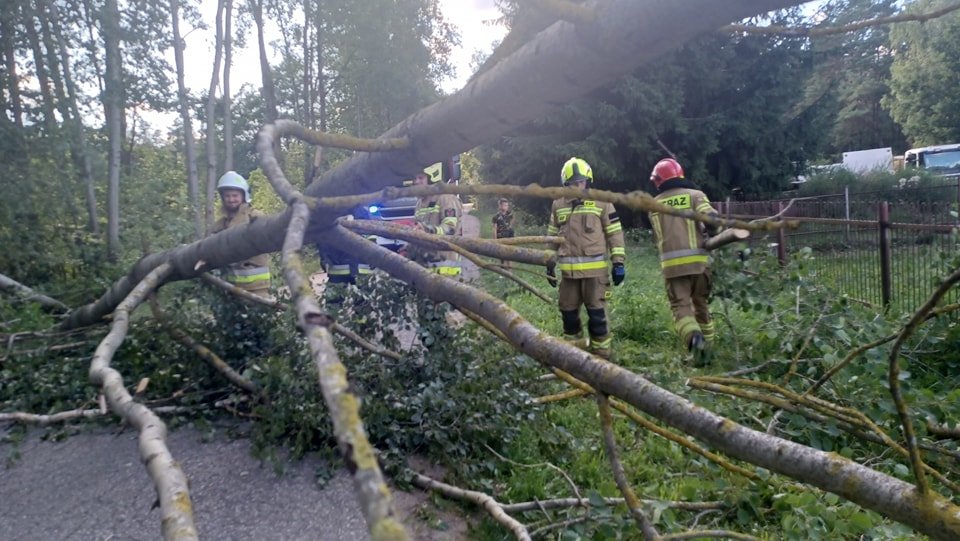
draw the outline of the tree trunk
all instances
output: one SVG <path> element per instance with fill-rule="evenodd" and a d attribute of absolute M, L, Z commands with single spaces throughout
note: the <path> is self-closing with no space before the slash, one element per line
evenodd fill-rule
<path fill-rule="evenodd" d="M 60 63 L 56 48 L 53 42 L 53 34 L 48 16 L 44 8 L 45 0 L 35 0 L 37 3 L 34 12 L 40 26 L 40 34 L 43 46 L 46 53 L 46 60 L 52 85 L 56 99 L 56 106 L 61 116 L 63 123 L 66 124 L 70 122 L 71 115 L 67 101 Z"/>
<path fill-rule="evenodd" d="M 11 111 L 15 125 L 20 129 L 24 128 L 23 119 L 23 107 L 20 94 L 15 49 L 15 23 L 19 9 L 18 3 L 10 2 L 6 16 L 0 18 L 0 39 L 2 39 L 3 52 L 6 65 L 6 86 L 10 100 Z"/>
<path fill-rule="evenodd" d="M 48 135 L 54 132 L 56 124 L 56 118 L 54 112 L 54 100 L 51 90 L 51 86 L 47 72 L 46 64 L 35 24 L 35 15 L 33 7 L 28 2 L 23 5 L 23 22 L 33 54 L 36 75 L 40 89 L 41 97 L 41 109 L 43 116 L 43 124 Z"/>
<path fill-rule="evenodd" d="M 62 126 L 58 125 L 57 134 L 57 147 L 69 147 L 73 150 L 70 137 L 63 137 L 62 128 L 73 125 L 72 115 L 69 106 L 62 74 L 63 69 L 60 63 L 57 49 L 54 45 L 54 37 L 48 15 L 44 7 L 45 0 L 35 0 L 36 4 L 33 8 L 34 15 L 39 23 L 41 41 L 46 55 L 46 63 L 55 97 L 55 106 L 62 120 Z M 70 184 L 68 172 L 70 168 L 65 152 L 57 152 L 56 159 L 58 166 L 58 170 L 62 172 L 59 179 L 63 199 L 75 227 L 78 223 L 79 213 L 76 204 L 75 191 Z"/>
<path fill-rule="evenodd" d="M 314 99 L 312 82 L 313 58 L 310 38 L 311 28 L 314 18 L 311 8 L 311 0 L 302 0 L 302 7 L 304 18 L 304 29 L 302 35 L 303 76 L 301 83 L 301 90 L 304 102 L 303 116 L 301 122 L 310 129 L 316 129 L 314 114 Z M 304 154 L 304 186 L 309 185 L 315 173 L 317 160 L 316 155 L 321 152 L 321 148 L 317 145 L 314 150 L 314 156 L 311 157 L 309 151 Z M 322 56 L 322 52 L 318 47 L 317 52 L 318 57 Z M 314 31 L 319 36 L 319 28 Z M 317 15 L 319 18 L 319 4 Z"/>
<path fill-rule="evenodd" d="M 187 179 L 188 196 L 193 218 L 195 240 L 203 237 L 203 215 L 199 199 L 197 163 L 188 92 L 185 86 L 184 75 L 184 50 L 185 44 L 181 37 L 179 25 L 179 0 L 170 0 L 170 5 L 176 68 L 177 72 L 178 101 L 183 125 Z"/>
<path fill-rule="evenodd" d="M 223 42 L 223 27 L 222 23 L 225 0 L 218 0 L 218 4 L 215 24 L 216 29 L 214 62 L 210 85 L 208 90 L 206 108 L 206 137 L 207 171 L 205 218 L 206 232 L 210 233 L 214 220 L 214 207 L 216 196 L 217 168 L 216 137 L 216 87 L 220 76 Z"/>
<path fill-rule="evenodd" d="M 87 210 L 87 229 L 94 235 L 100 234 L 94 182 L 90 152 L 86 141 L 83 122 L 79 112 L 77 97 L 78 93 L 72 76 L 69 51 L 66 41 L 61 30 L 58 8 L 55 1 L 48 0 L 47 4 L 50 11 L 51 25 L 57 41 L 62 69 L 64 82 L 66 86 L 67 98 L 71 113 L 71 121 L 72 153 L 80 173 L 84 192 Z"/>
<path fill-rule="evenodd" d="M 223 82 L 223 103 L 224 147 L 225 151 L 224 166 L 225 171 L 233 170 L 233 141 L 232 108 L 230 89 L 230 75 L 232 64 L 232 0 L 226 0 L 225 9 L 225 22 L 223 39 L 224 53 Z"/>
<path fill-rule="evenodd" d="M 103 99 L 105 111 L 109 145 L 108 159 L 109 169 L 107 212 L 107 256 L 110 261 L 117 261 L 120 253 L 119 200 L 122 141 L 124 135 L 122 126 L 123 104 L 123 95 L 121 71 L 120 32 L 119 22 L 120 18 L 117 0 L 105 0 L 101 16 L 101 25 L 105 46 L 105 77 Z"/>
<path fill-rule="evenodd" d="M 270 65 L 268 59 L 264 35 L 263 12 L 263 0 L 251 0 L 251 6 L 256 25 L 262 83 L 261 91 L 264 104 L 265 123 L 270 124 L 276 121 L 278 117 L 275 88 Z M 281 155 L 279 141 L 275 141 L 274 152 L 279 159 Z"/>

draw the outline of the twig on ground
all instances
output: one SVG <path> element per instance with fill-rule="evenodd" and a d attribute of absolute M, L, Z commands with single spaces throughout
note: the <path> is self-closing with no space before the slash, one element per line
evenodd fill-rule
<path fill-rule="evenodd" d="M 730 472 L 738 474 L 753 480 L 760 480 L 759 476 L 755 473 L 733 464 L 718 455 L 703 448 L 684 436 L 665 429 L 642 416 L 620 400 L 611 397 L 610 403 L 614 408 L 626 415 L 634 422 L 657 435 L 675 443 L 707 459 Z M 594 394 L 593 388 L 559 369 L 553 371 L 559 378 L 578 389 Z"/>
<path fill-rule="evenodd" d="M 257 384 L 238 373 L 218 355 L 204 345 L 199 343 L 186 333 L 173 325 L 170 319 L 161 308 L 154 294 L 149 301 L 154 316 L 173 338 L 195 353 L 217 371 L 221 373 L 231 384 L 251 394 L 260 395 L 260 389 Z"/>
<path fill-rule="evenodd" d="M 920 455 L 912 422 L 905 399 L 902 394 L 899 380 L 900 370 L 898 357 L 900 350 L 905 342 L 919 327 L 928 317 L 942 297 L 960 280 L 960 270 L 956 270 L 940 284 L 938 288 L 913 316 L 904 327 L 891 349 L 889 358 L 888 379 L 891 395 L 895 404 L 900 418 L 903 436 L 908 450 L 918 490 L 922 494 L 926 494 L 929 488 L 922 459 Z"/>
<path fill-rule="evenodd" d="M 556 499 L 543 500 L 510 504 L 502 504 L 502 508 L 509 513 L 513 513 L 533 511 L 541 508 L 546 510 L 576 507 L 591 507 L 590 501 L 576 498 L 560 498 Z M 660 505 L 664 504 L 669 508 L 687 511 L 697 511 L 720 510 L 726 509 L 728 505 L 721 501 L 709 501 L 695 502 L 648 500 L 641 500 L 644 505 Z M 603 499 L 604 504 L 610 506 L 625 505 L 625 500 L 621 498 L 608 497 Z"/>
<path fill-rule="evenodd" d="M 630 511 L 642 533 L 646 541 L 660 540 L 660 535 L 642 509 L 640 502 L 629 483 L 618 455 L 616 441 L 613 429 L 613 419 L 607 397 L 602 393 L 595 393 L 600 415 L 604 446 L 609 460 L 615 481 Z"/>
<path fill-rule="evenodd" d="M 532 400 L 532 403 L 540 405 L 552 403 L 580 397 L 590 394 L 589 392 L 579 389 L 569 389 L 569 390 L 554 394 L 545 396 L 537 397 Z"/>
<path fill-rule="evenodd" d="M 699 530 L 667 535 L 662 537 L 662 541 L 677 541 L 693 539 L 713 538 L 730 539 L 741 541 L 761 541 L 759 538 L 746 534 L 725 530 Z"/>
<path fill-rule="evenodd" d="M 512 460 L 503 456 L 492 449 L 488 445 L 484 444 L 485 448 L 501 460 L 518 467 L 533 469 L 543 467 L 545 466 L 559 473 L 567 482 L 576 497 L 576 500 L 582 505 L 584 501 L 577 486 L 569 475 L 562 469 L 551 463 L 547 462 L 532 464 L 523 464 Z M 544 509 L 542 505 L 540 509 Z"/>
<path fill-rule="evenodd" d="M 480 492 L 464 489 L 443 483 L 419 473 L 410 471 L 413 475 L 412 483 L 422 489 L 435 491 L 447 497 L 474 503 L 487 511 L 494 520 L 512 532 L 517 539 L 523 541 L 528 541 L 532 538 L 524 525 L 509 515 L 503 510 L 503 506 L 491 496 Z"/>

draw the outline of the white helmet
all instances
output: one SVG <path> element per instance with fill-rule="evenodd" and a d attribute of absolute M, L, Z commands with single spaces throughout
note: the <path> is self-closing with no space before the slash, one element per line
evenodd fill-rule
<path fill-rule="evenodd" d="M 246 203 L 250 203 L 251 199 L 248 181 L 234 171 L 228 171 L 220 177 L 217 186 L 218 192 L 222 194 L 222 189 L 237 189 L 243 191 Z"/>

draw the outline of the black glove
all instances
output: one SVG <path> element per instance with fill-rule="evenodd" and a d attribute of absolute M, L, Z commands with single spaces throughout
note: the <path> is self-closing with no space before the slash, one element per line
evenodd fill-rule
<path fill-rule="evenodd" d="M 623 263 L 615 262 L 612 267 L 611 276 L 613 285 L 618 286 L 624 281 L 625 277 L 625 268 Z"/>
<path fill-rule="evenodd" d="M 557 287 L 558 283 L 555 272 L 555 266 L 552 265 L 547 267 L 546 271 L 548 278 L 548 283 L 553 287 Z"/>

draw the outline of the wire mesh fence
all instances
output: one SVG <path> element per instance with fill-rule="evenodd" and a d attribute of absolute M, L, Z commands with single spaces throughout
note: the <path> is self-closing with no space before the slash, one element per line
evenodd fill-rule
<path fill-rule="evenodd" d="M 809 248 L 813 256 L 809 262 L 814 278 L 859 302 L 897 312 L 914 311 L 927 300 L 937 287 L 941 278 L 950 270 L 949 262 L 960 255 L 959 221 L 956 210 L 960 193 L 956 184 L 930 188 L 886 190 L 853 194 L 847 192 L 799 199 L 717 203 L 718 209 L 725 216 L 750 219 L 778 216 L 782 219 L 799 220 L 800 228 L 757 235 L 750 239 L 753 250 L 772 250 L 784 265 L 800 249 Z M 954 288 L 943 300 L 954 303 L 960 298 L 960 290 Z"/>

